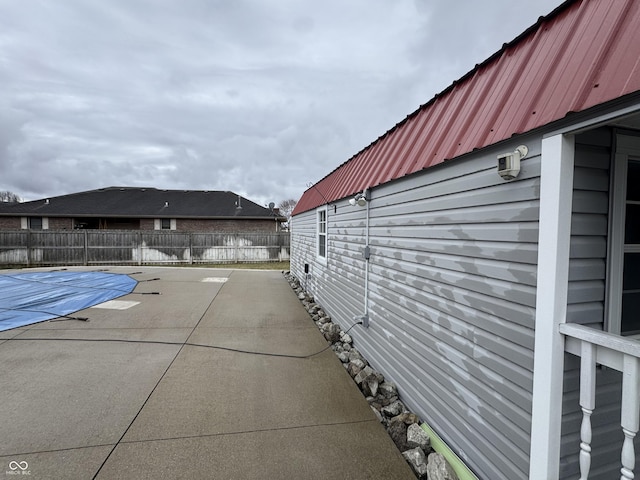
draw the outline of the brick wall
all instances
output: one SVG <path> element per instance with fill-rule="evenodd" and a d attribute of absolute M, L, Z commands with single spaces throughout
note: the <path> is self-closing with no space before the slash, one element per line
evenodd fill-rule
<path fill-rule="evenodd" d="M 142 218 L 144 219 L 140 219 L 140 230 L 154 230 L 154 219 L 150 219 Z"/>
<path fill-rule="evenodd" d="M 0 217 L 0 230 L 17 230 L 21 229 L 21 221 L 20 217 Z"/>
<path fill-rule="evenodd" d="M 73 218 L 56 218 L 48 217 L 48 229 L 53 230 L 69 230 L 73 228 Z M 21 223 L 21 217 L 0 217 L 0 230 L 19 230 L 22 228 Z"/>
<path fill-rule="evenodd" d="M 51 230 L 68 230 L 73 229 L 73 218 L 56 218 L 48 217 L 48 228 Z"/>
<path fill-rule="evenodd" d="M 198 232 L 227 233 L 249 232 L 254 233 L 275 233 L 277 224 L 275 220 L 211 220 L 186 219 L 177 219 L 176 224 L 176 231 Z M 49 225 L 49 230 L 66 230 L 73 229 L 74 222 L 72 218 L 58 218 L 48 217 Z M 21 227 L 21 221 L 20 217 L 0 217 L 0 230 L 19 230 Z M 154 219 L 145 218 L 140 220 L 140 230 L 154 230 Z"/>

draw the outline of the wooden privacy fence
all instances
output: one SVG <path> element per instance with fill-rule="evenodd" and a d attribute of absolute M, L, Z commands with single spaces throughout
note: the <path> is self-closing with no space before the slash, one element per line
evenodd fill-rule
<path fill-rule="evenodd" d="M 161 231 L 87 230 L 61 231 L 42 231 L 23 230 L 19 231 L 0 231 L 0 265 L 8 266 L 83 265 L 116 264 L 133 264 L 137 265 L 154 264 L 240 263 L 281 261 L 289 261 L 290 241 L 289 232 L 269 233 L 208 233 Z"/>

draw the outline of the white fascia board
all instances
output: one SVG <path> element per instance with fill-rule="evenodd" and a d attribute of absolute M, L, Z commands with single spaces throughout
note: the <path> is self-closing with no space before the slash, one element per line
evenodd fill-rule
<path fill-rule="evenodd" d="M 622 107 L 618 105 L 612 105 L 602 108 L 602 113 L 578 122 L 573 122 L 569 125 L 562 126 L 544 134 L 543 138 L 548 138 L 563 134 L 567 135 L 570 134 L 574 135 L 603 126 L 610 125 L 615 122 L 622 121 L 626 118 L 634 116 L 640 113 L 640 102 L 636 99 L 634 103 Z"/>

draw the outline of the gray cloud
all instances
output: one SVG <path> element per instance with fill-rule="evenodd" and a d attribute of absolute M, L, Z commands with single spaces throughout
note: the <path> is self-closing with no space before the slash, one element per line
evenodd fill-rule
<path fill-rule="evenodd" d="M 233 190 L 259 203 L 300 197 L 308 182 L 317 181 L 462 75 L 555 7 L 559 0 L 478 2 L 471 0 L 325 1 L 320 8 L 299 0 L 265 1 L 157 0 L 111 0 L 105 3 L 74 0 L 43 2 L 0 0 L 0 171 L 0 188 L 32 199 L 113 185 L 167 188 Z"/>

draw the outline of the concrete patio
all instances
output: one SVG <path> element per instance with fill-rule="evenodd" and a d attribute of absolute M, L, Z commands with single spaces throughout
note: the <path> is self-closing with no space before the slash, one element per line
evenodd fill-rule
<path fill-rule="evenodd" d="M 65 320 L 51 321 L 0 333 L 0 472 L 9 475 L 28 472 L 33 479 L 201 478 L 206 479 L 413 479 L 414 475 L 332 350 L 308 357 L 328 345 L 279 271 L 257 271 L 155 267 L 109 267 L 108 272 L 129 274 L 140 282 L 132 293 L 110 304 L 90 308 L 78 313 L 89 321 Z"/>

